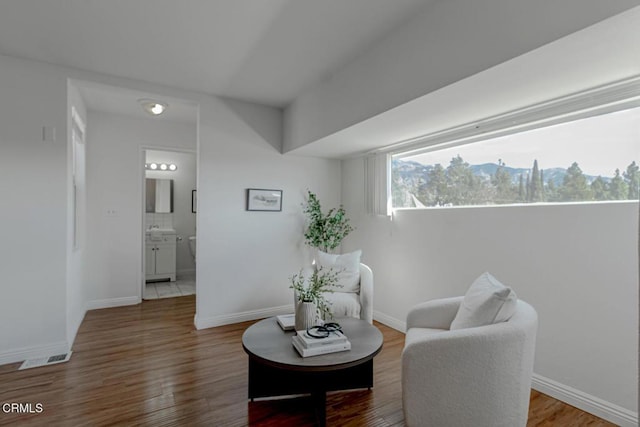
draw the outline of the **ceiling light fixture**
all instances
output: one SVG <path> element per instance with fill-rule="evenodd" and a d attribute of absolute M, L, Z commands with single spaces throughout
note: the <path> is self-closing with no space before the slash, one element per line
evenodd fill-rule
<path fill-rule="evenodd" d="M 139 99 L 138 102 L 147 113 L 156 116 L 161 114 L 168 108 L 168 104 L 166 103 L 150 99 Z"/>

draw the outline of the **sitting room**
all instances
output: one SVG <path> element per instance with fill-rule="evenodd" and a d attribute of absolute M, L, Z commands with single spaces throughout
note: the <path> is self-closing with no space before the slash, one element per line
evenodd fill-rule
<path fill-rule="evenodd" d="M 0 305 L 0 425 L 441 426 L 638 426 L 638 317 L 640 158 L 640 6 L 637 0 L 539 2 L 528 0 L 253 0 L 94 2 L 55 0 L 7 0 L 0 5 L 0 159 L 3 172 L 3 220 L 8 238 L 0 257 L 4 293 Z"/>

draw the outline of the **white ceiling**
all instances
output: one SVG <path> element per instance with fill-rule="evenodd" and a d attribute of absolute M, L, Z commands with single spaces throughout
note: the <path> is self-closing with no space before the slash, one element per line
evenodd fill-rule
<path fill-rule="evenodd" d="M 306 88 L 324 79 L 391 31 L 432 0 L 127 0 L 3 0 L 0 4 L 0 53 L 91 71 L 275 106 L 284 107 Z"/>
<path fill-rule="evenodd" d="M 156 94 L 132 90 L 83 81 L 73 81 L 74 85 L 79 89 L 88 109 L 115 114 L 124 115 L 140 119 L 161 120 L 195 125 L 197 123 L 198 111 L 198 106 L 186 101 L 165 96 L 157 96 Z M 138 101 L 142 99 L 151 99 L 165 103 L 169 106 L 161 116 L 152 116 L 145 112 Z"/>
<path fill-rule="evenodd" d="M 610 83 L 634 80 L 636 85 L 640 80 L 640 33 L 637 29 L 640 22 L 640 8 L 633 14 L 628 14 L 629 19 L 611 19 L 563 38 L 406 103 L 292 151 L 298 155 L 343 158 L 395 145 L 410 144 L 450 129 L 463 126 L 478 127 L 478 134 L 484 133 L 483 120 L 506 113 L 548 102 L 553 99 L 583 92 Z M 500 90 L 496 90 L 496 82 L 500 82 Z M 552 69 L 546 64 L 554 64 Z M 630 95 L 625 92 L 622 97 Z"/>
<path fill-rule="evenodd" d="M 374 52 L 376 44 L 432 5 L 438 7 L 438 0 L 0 0 L 0 53 L 110 75 L 284 108 L 307 89 L 332 79 L 351 62 Z M 508 82 L 512 76 L 523 76 L 517 68 L 509 74 L 492 78 L 480 85 L 445 88 L 295 150 L 297 154 L 340 158 L 425 134 L 450 122 L 462 123 L 508 106 L 517 107 L 516 103 L 491 93 L 491 81 Z M 136 102 L 139 98 L 159 98 L 154 94 L 84 82 L 77 82 L 89 109 L 148 118 Z M 613 58 L 593 63 L 568 60 L 586 73 L 608 76 L 625 70 L 619 57 L 629 57 L 634 48 L 619 49 L 605 44 L 599 51 L 613 52 Z M 182 100 L 161 97 L 170 107 L 161 119 L 195 124 L 198 108 Z M 547 78 L 555 83 L 554 87 L 533 84 L 535 74 L 528 80 L 530 91 L 549 97 L 560 84 L 565 90 L 576 82 L 598 82 L 571 70 L 565 73 L 570 79 Z M 568 52 L 582 52 L 587 45 L 591 51 L 608 39 L 595 37 L 535 64 L 540 64 L 555 63 Z M 517 84 L 510 93 L 520 102 L 538 100 Z M 468 95 L 485 89 L 490 92 L 470 104 Z M 619 64 L 607 71 L 607 64 Z"/>

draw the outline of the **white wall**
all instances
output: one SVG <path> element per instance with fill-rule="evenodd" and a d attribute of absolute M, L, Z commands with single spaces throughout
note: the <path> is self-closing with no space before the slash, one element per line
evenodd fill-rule
<path fill-rule="evenodd" d="M 196 214 L 192 212 L 192 190 L 196 189 L 196 162 L 197 158 L 194 146 L 194 153 L 187 153 L 167 151 L 146 150 L 146 162 L 173 163 L 177 165 L 176 171 L 146 171 L 146 178 L 172 179 L 174 183 L 173 194 L 173 213 L 169 214 L 172 218 L 173 227 L 176 231 L 178 239 L 176 250 L 176 270 L 179 279 L 181 275 L 195 275 L 195 263 L 189 249 L 188 237 L 196 234 Z M 154 224 L 146 224 L 146 228 Z"/>
<path fill-rule="evenodd" d="M 159 120 L 134 118 L 89 110 L 88 114 L 87 148 L 88 223 L 87 267 L 91 274 L 88 279 L 90 307 L 95 308 L 126 303 L 137 303 L 141 297 L 142 234 L 143 225 L 142 214 L 142 168 L 145 160 L 141 152 L 142 147 L 196 149 L 196 129 L 194 125 Z"/>
<path fill-rule="evenodd" d="M 255 318 L 292 309 L 292 298 L 288 277 L 299 270 L 307 258 L 307 250 L 302 241 L 303 220 L 301 208 L 307 188 L 317 193 L 323 202 L 333 205 L 339 204 L 341 176 L 340 161 L 284 156 L 277 149 L 281 139 L 280 110 L 233 102 L 230 109 L 228 104 L 214 102 L 201 106 L 199 158 L 197 248 L 197 313 L 196 324 L 199 328 Z M 283 189 L 283 212 L 250 212 L 245 210 L 247 188 Z"/>
<path fill-rule="evenodd" d="M 299 96 L 286 110 L 284 153 L 300 147 L 373 117 L 391 109 L 523 54 L 559 38 L 637 5 L 637 0 L 624 0 L 605 2 L 594 0 L 537 1 L 519 0 L 489 0 L 483 1 L 449 0 L 435 3 L 415 16 L 408 22 L 326 79 Z M 582 49 L 592 48 L 588 45 Z"/>
<path fill-rule="evenodd" d="M 23 61 L 0 56 L 0 160 L 0 193 L 2 197 L 0 220 L 4 227 L 4 243 L 0 249 L 0 270 L 2 274 L 2 296 L 0 300 L 0 364 L 17 361 L 48 350 L 62 352 L 67 350 L 66 331 L 67 207 L 67 80 L 62 76 L 48 73 Z M 43 126 L 56 127 L 56 141 L 43 141 Z"/>
<path fill-rule="evenodd" d="M 74 187 L 73 167 L 74 161 L 74 155 L 72 135 L 72 119 L 71 112 L 73 108 L 79 116 L 83 123 L 86 124 L 86 107 L 78 88 L 73 82 L 68 82 L 68 128 L 67 165 L 68 172 L 67 197 L 68 201 L 67 210 L 67 234 L 68 238 L 67 247 L 67 286 L 66 290 L 67 302 L 67 342 L 72 343 L 86 312 L 87 294 L 88 294 L 85 277 L 87 220 L 86 199 L 86 159 L 85 152 L 86 144 L 77 145 L 75 173 L 76 195 L 75 208 L 73 199 Z M 77 224 L 74 224 L 75 210 L 77 210 Z M 74 227 L 78 232 L 74 238 Z"/>
<path fill-rule="evenodd" d="M 363 261 L 372 267 L 375 279 L 374 308 L 378 319 L 402 329 L 409 308 L 421 301 L 463 294 L 475 278 L 485 271 L 489 271 L 505 284 L 512 286 L 520 298 L 532 304 L 539 313 L 539 328 L 534 373 L 580 392 L 589 404 L 592 397 L 619 406 L 627 417 L 637 417 L 636 385 L 638 336 L 638 288 L 637 265 L 638 204 L 632 202 L 538 206 L 454 208 L 396 211 L 392 218 L 367 216 L 364 212 L 362 158 L 343 162 L 343 202 L 357 229 L 345 242 L 344 250 L 363 249 Z"/>
<path fill-rule="evenodd" d="M 2 223 L 10 224 L 5 233 L 7 243 L 0 252 L 0 268 L 8 287 L 0 302 L 0 364 L 65 351 L 72 345 L 66 334 L 72 332 L 72 314 L 67 318 L 68 177 L 67 172 L 68 78 L 184 100 L 200 106 L 197 131 L 192 129 L 192 138 L 171 134 L 177 130 L 143 126 L 137 120 L 106 113 L 87 113 L 87 261 L 82 274 L 86 277 L 88 308 L 135 303 L 141 298 L 137 267 L 142 259 L 142 174 L 137 167 L 142 160 L 138 144 L 164 148 L 158 141 L 167 141 L 167 147 L 175 147 L 178 142 L 198 140 L 198 249 L 199 257 L 196 317 L 199 328 L 289 308 L 292 302 L 288 279 L 308 258 L 303 243 L 301 205 L 307 187 L 315 191 L 329 204 L 340 203 L 340 162 L 333 160 L 304 159 L 280 155 L 282 111 L 172 88 L 0 55 L 0 165 L 3 200 Z M 284 204 L 282 213 L 245 212 L 245 190 L 251 186 L 284 189 Z M 57 142 L 42 142 L 42 126 L 56 127 Z"/>
<path fill-rule="evenodd" d="M 218 101 L 201 106 L 198 196 L 197 326 L 201 328 L 260 316 L 266 312 L 280 312 L 290 307 L 292 296 L 287 278 L 297 271 L 305 261 L 306 249 L 302 242 L 302 221 L 301 206 L 306 188 L 313 189 L 330 204 L 337 204 L 340 199 L 340 163 L 336 161 L 282 156 L 272 144 L 280 138 L 280 111 L 275 109 L 235 103 L 233 111 L 227 109 L 227 103 Z M 143 121 L 90 110 L 88 120 L 88 205 L 90 220 L 89 230 L 95 244 L 90 245 L 88 258 L 91 275 L 91 306 L 96 307 L 134 302 L 141 297 L 136 267 L 141 261 L 140 190 L 137 179 L 138 151 L 140 145 L 175 147 L 176 141 L 192 141 L 190 130 L 150 120 Z M 284 189 L 283 212 L 245 212 L 245 190 L 258 187 Z M 114 210 L 117 216 L 108 216 L 106 212 Z M 112 166 L 116 161 L 121 165 L 115 170 Z"/>

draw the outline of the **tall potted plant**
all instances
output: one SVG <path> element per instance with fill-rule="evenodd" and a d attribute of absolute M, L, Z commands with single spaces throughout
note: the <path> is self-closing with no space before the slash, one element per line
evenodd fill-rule
<path fill-rule="evenodd" d="M 304 278 L 302 271 L 291 278 L 293 288 L 296 296 L 295 316 L 297 330 L 306 329 L 306 325 L 313 326 L 320 318 L 324 319 L 328 316 L 332 317 L 331 307 L 324 297 L 323 292 L 332 292 L 334 287 L 341 287 L 341 285 L 336 285 L 339 273 L 331 269 L 324 271 L 320 268 L 314 270 Z M 325 252 L 331 252 L 340 245 L 342 241 L 353 229 L 343 207 L 333 208 L 326 213 L 322 212 L 320 202 L 314 193 L 308 191 L 307 203 L 302 208 L 307 217 L 307 225 L 304 234 L 306 244 L 312 247 Z"/>
<path fill-rule="evenodd" d="M 353 229 L 342 205 L 337 208 L 333 208 L 323 214 L 321 207 L 320 202 L 315 194 L 308 190 L 308 195 L 307 202 L 302 211 L 307 215 L 308 224 L 304 234 L 305 242 L 310 246 L 326 252 L 331 252 L 340 245 L 342 241 Z"/>

